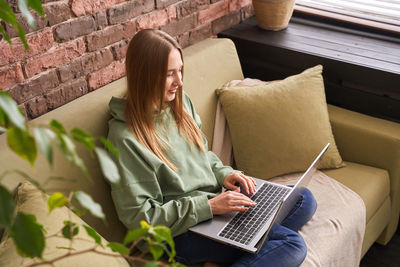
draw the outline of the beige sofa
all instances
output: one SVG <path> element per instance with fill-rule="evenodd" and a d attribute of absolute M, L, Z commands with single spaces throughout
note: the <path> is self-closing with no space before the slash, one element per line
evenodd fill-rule
<path fill-rule="evenodd" d="M 337 146 L 347 166 L 339 169 L 324 170 L 324 173 L 340 182 L 358 194 L 366 205 L 365 232 L 361 256 L 365 253 L 374 242 L 385 244 L 390 240 L 398 225 L 400 205 L 400 125 L 395 123 L 363 115 L 333 106 L 329 106 L 329 114 Z M 185 71 L 184 88 L 192 99 L 203 122 L 203 130 L 209 141 L 211 148 L 214 129 L 216 102 L 215 90 L 230 80 L 243 79 L 240 63 L 233 42 L 225 39 L 208 39 L 184 50 Z M 123 94 L 125 87 L 125 79 L 123 78 L 73 101 L 32 121 L 31 124 L 39 124 L 54 118 L 62 122 L 66 128 L 79 127 L 86 130 L 96 136 L 107 136 L 107 122 L 109 118 L 108 103 L 111 97 Z M 83 149 L 78 149 L 82 151 L 84 159 L 94 180 L 94 184 L 81 182 L 77 183 L 53 182 L 48 187 L 49 192 L 58 191 L 66 193 L 71 190 L 79 188 L 91 194 L 94 199 L 103 206 L 108 222 L 107 226 L 102 221 L 86 215 L 83 220 L 98 230 L 101 235 L 110 241 L 121 241 L 126 229 L 119 221 L 116 215 L 110 195 L 109 187 L 102 177 L 97 162 Z M 54 171 L 50 169 L 42 156 L 37 160 L 35 177 L 41 182 L 50 175 L 84 179 L 80 171 L 70 166 L 60 155 L 56 155 Z M 6 145 L 5 135 L 0 137 L 0 170 L 13 169 L 22 169 L 31 173 L 31 167 L 11 153 Z M 10 189 L 14 189 L 23 178 L 11 174 L 0 182 Z M 321 238 L 315 235 L 315 239 Z"/>

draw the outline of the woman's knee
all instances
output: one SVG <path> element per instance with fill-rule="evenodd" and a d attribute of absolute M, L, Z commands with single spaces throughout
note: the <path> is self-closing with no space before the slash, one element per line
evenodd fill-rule
<path fill-rule="evenodd" d="M 305 242 L 301 235 L 298 233 L 294 232 L 294 233 L 287 236 L 287 243 L 291 248 L 292 254 L 291 252 L 289 257 L 293 258 L 292 259 L 292 264 L 288 265 L 290 266 L 298 266 L 303 262 L 306 257 L 307 253 L 307 247 Z"/>

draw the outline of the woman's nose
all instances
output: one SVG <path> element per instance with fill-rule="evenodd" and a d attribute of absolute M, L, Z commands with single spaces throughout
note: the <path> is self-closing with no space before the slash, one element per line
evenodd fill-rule
<path fill-rule="evenodd" d="M 182 86 L 183 85 L 182 76 L 180 73 L 177 73 L 175 76 L 175 82 L 178 86 Z"/>

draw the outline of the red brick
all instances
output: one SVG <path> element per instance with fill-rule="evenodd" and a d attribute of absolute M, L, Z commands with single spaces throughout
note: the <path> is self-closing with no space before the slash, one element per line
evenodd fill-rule
<path fill-rule="evenodd" d="M 63 42 L 71 40 L 76 38 L 80 36 L 86 35 L 95 31 L 96 27 L 95 21 L 93 17 L 92 16 L 89 16 L 85 17 L 80 17 L 66 22 L 58 25 L 54 27 L 54 35 L 56 40 L 60 42 Z"/>
<path fill-rule="evenodd" d="M 112 51 L 115 59 L 118 60 L 119 60 L 126 57 L 126 53 L 128 48 L 128 41 L 126 40 L 124 40 L 112 46 Z"/>
<path fill-rule="evenodd" d="M 46 100 L 43 96 L 39 96 L 29 100 L 26 104 L 26 110 L 28 114 L 28 117 L 31 119 L 35 118 L 47 112 L 47 105 Z"/>
<path fill-rule="evenodd" d="M 177 36 L 181 34 L 189 31 L 195 28 L 197 24 L 197 18 L 196 14 L 193 14 L 180 20 L 174 21 L 166 25 L 160 27 L 162 28 L 160 29 L 168 33 L 173 36 Z"/>
<path fill-rule="evenodd" d="M 154 0 L 136 0 L 136 1 L 120 4 L 108 10 L 109 23 L 112 24 L 119 24 L 125 22 L 134 18 L 142 14 L 147 13 L 155 9 L 155 5 Z"/>
<path fill-rule="evenodd" d="M 24 77 L 22 71 L 21 65 L 19 64 L 13 64 L 15 65 L 11 65 L 5 66 L 0 68 L 0 88 L 7 88 L 16 84 L 24 81 Z"/>
<path fill-rule="evenodd" d="M 180 0 L 156 0 L 156 8 L 158 9 L 162 9 L 175 3 L 179 1 Z"/>
<path fill-rule="evenodd" d="M 212 22 L 212 21 L 221 17 L 229 13 L 229 2 L 228 0 L 224 0 L 211 5 L 210 5 L 208 9 L 203 10 L 199 12 L 198 16 L 198 20 L 199 24 L 204 24 Z"/>
<path fill-rule="evenodd" d="M 82 16 L 96 13 L 100 11 L 104 11 L 119 3 L 126 1 L 124 0 L 72 0 L 71 6 L 72 10 L 73 13 L 77 16 Z"/>
<path fill-rule="evenodd" d="M 123 36 L 124 38 L 131 39 L 133 37 L 137 30 L 136 26 L 136 22 L 134 19 L 133 21 L 129 21 L 125 23 L 122 24 L 123 28 L 123 32 L 122 30 Z"/>
<path fill-rule="evenodd" d="M 241 15 L 240 10 L 238 10 L 218 19 L 212 22 L 212 32 L 213 34 L 217 34 L 224 30 L 225 30 L 233 26 L 234 25 L 239 24 L 241 19 Z"/>
<path fill-rule="evenodd" d="M 42 17 L 37 13 L 36 12 L 32 12 L 32 14 L 35 20 L 35 25 L 36 25 L 35 29 L 31 28 L 28 24 L 26 20 L 21 14 L 17 14 L 16 16 L 18 21 L 24 29 L 25 33 L 29 33 L 45 28 L 47 25 L 47 19 Z M 6 23 L 4 23 L 5 25 L 5 29 L 8 34 L 11 38 L 16 37 L 18 36 L 17 32 L 10 24 Z"/>
<path fill-rule="evenodd" d="M 54 89 L 44 96 L 46 100 L 48 110 L 54 109 L 71 101 L 87 93 L 88 93 L 87 80 L 83 77 L 79 78 L 81 79 L 74 80 L 68 83 L 60 85 L 59 87 Z"/>
<path fill-rule="evenodd" d="M 76 58 L 82 55 L 86 51 L 86 47 L 84 42 L 82 38 L 66 43 L 64 43 L 57 47 L 54 47 L 45 53 L 28 59 L 24 67 L 26 75 L 30 77 L 51 68 L 59 66 Z"/>
<path fill-rule="evenodd" d="M 119 41 L 123 39 L 123 26 L 121 25 L 114 25 L 116 26 L 111 26 L 106 28 L 103 30 L 95 32 L 91 34 L 86 37 L 88 47 L 88 51 L 95 51 L 99 49 Z"/>
<path fill-rule="evenodd" d="M 72 18 L 72 14 L 70 6 L 67 0 L 62 0 L 64 1 L 59 1 L 46 4 L 42 5 L 44 10 L 50 26 L 55 25 L 68 20 L 68 19 Z"/>
<path fill-rule="evenodd" d="M 203 25 L 195 29 L 194 31 L 190 32 L 189 42 L 190 44 L 194 44 L 200 41 L 210 37 L 212 35 L 211 26 L 210 24 L 205 24 L 207 25 Z"/>
<path fill-rule="evenodd" d="M 240 6 L 240 7 L 244 7 L 247 6 L 252 5 L 252 0 L 239 0 Z"/>
<path fill-rule="evenodd" d="M 59 83 L 56 71 L 54 69 L 49 71 L 42 73 L 32 78 L 27 80 L 22 84 L 18 84 L 10 88 L 8 91 L 17 102 L 19 104 L 23 103 L 39 95 L 43 94 L 47 91 L 58 86 Z"/>
<path fill-rule="evenodd" d="M 139 30 L 149 28 L 157 28 L 157 27 L 165 25 L 172 21 L 176 20 L 176 9 L 174 6 L 173 8 L 169 8 L 155 11 L 144 15 L 138 18 L 136 21 L 137 30 Z"/>
<path fill-rule="evenodd" d="M 177 6 L 178 14 L 178 18 L 180 18 L 185 17 L 198 11 L 198 4 L 196 0 L 187 0 L 180 2 Z"/>
<path fill-rule="evenodd" d="M 0 41 L 0 65 L 4 65 L 13 63 L 38 54 L 43 52 L 49 49 L 53 46 L 54 42 L 52 30 L 49 28 L 44 29 L 44 30 L 29 34 L 26 36 L 29 46 L 29 50 L 25 52 L 25 49 L 21 41 L 17 38 L 12 38 L 12 47 L 4 40 Z"/>
<path fill-rule="evenodd" d="M 96 25 L 98 30 L 104 29 L 108 24 L 107 17 L 107 15 L 105 11 L 101 11 L 103 12 L 99 12 L 94 15 L 95 21 L 96 21 Z"/>
<path fill-rule="evenodd" d="M 103 49 L 103 50 L 90 53 L 84 55 L 78 58 L 73 61 L 62 66 L 58 68 L 58 71 L 61 82 L 65 82 L 69 80 L 77 78 L 98 70 L 108 65 L 113 61 L 113 57 L 112 53 L 110 49 Z"/>
<path fill-rule="evenodd" d="M 94 90 L 99 88 L 107 84 L 124 76 L 125 74 L 125 61 L 124 59 L 119 61 L 114 61 L 113 63 L 102 69 L 89 75 L 89 86 L 90 90 Z"/>
<path fill-rule="evenodd" d="M 177 40 L 181 47 L 184 48 L 190 45 L 190 36 L 189 32 L 186 32 L 176 37 Z"/>
<path fill-rule="evenodd" d="M 209 4 L 209 0 L 195 0 L 196 4 L 197 4 L 197 8 L 198 10 L 202 10 L 208 8 Z"/>
<path fill-rule="evenodd" d="M 241 9 L 241 20 L 243 21 L 255 15 L 253 5 L 251 4 L 246 6 Z"/>

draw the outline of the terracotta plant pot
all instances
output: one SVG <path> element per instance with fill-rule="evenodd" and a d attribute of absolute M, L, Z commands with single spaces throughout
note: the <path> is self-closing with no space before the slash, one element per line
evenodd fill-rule
<path fill-rule="evenodd" d="M 255 13 L 256 17 L 259 27 L 263 28 L 263 29 L 276 31 L 281 30 L 287 27 L 290 19 L 293 13 L 294 5 L 296 0 L 252 0 Z"/>

